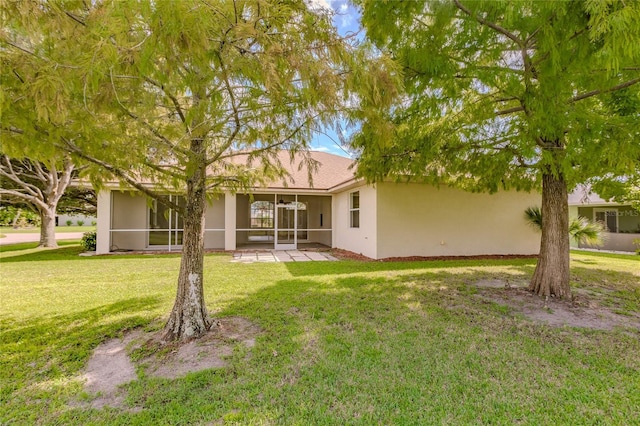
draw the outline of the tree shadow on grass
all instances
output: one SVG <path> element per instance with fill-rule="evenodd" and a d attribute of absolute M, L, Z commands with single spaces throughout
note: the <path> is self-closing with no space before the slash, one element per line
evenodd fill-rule
<path fill-rule="evenodd" d="M 472 284 L 479 280 L 508 278 L 525 283 L 530 276 L 527 268 L 507 272 L 457 271 L 413 271 L 403 275 L 383 277 L 351 271 L 350 276 L 333 276 L 328 279 L 300 278 L 280 281 L 233 303 L 216 316 L 243 316 L 258 324 L 264 331 L 248 357 L 246 350 L 240 350 L 225 369 L 201 373 L 171 382 L 131 384 L 131 402 L 144 408 L 134 419 L 141 422 L 158 418 L 184 423 L 232 420 L 241 423 L 312 424 L 377 424 L 475 423 L 486 411 L 485 421 L 498 417 L 506 420 L 528 419 L 534 424 L 546 419 L 537 408 L 537 401 L 549 393 L 555 395 L 586 389 L 582 407 L 585 420 L 597 414 L 599 407 L 612 409 L 609 391 L 593 392 L 591 387 L 618 371 L 627 375 L 613 392 L 620 396 L 638 390 L 638 372 L 603 346 L 603 342 L 615 341 L 615 336 L 584 333 L 574 334 L 525 321 L 500 305 L 473 296 L 477 290 Z M 559 422 L 570 420 L 561 413 L 570 412 L 574 401 L 555 397 Z M 587 373 L 575 366 L 591 362 L 594 352 L 606 359 Z M 157 401 L 177 401 L 174 406 Z M 206 398 L 215 393 L 215 402 Z M 571 349 L 571 357 L 566 356 L 567 347 Z M 523 404 L 518 397 L 527 395 Z M 532 391 L 530 383 L 539 384 Z"/>
<path fill-rule="evenodd" d="M 67 315 L 58 315 L 25 319 L 0 319 L 0 406 L 6 407 L 0 418 L 0 423 L 10 422 L 29 423 L 38 417 L 38 405 L 41 410 L 62 394 L 67 394 L 74 389 L 78 391 L 81 384 L 73 383 L 73 379 L 85 365 L 95 347 L 105 340 L 122 334 L 128 330 L 149 324 L 154 318 L 147 313 L 156 309 L 160 302 L 159 298 L 154 297 L 134 298 Z"/>

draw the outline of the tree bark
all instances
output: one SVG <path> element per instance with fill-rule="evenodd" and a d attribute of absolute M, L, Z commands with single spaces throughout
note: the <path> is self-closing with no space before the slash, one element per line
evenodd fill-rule
<path fill-rule="evenodd" d="M 58 247 L 57 242 L 55 236 L 55 220 L 56 210 L 55 206 L 47 209 L 40 209 L 41 224 L 40 231 L 40 238 L 39 247 L 56 248 Z"/>
<path fill-rule="evenodd" d="M 572 297 L 569 282 L 569 261 L 568 202 L 567 185 L 562 173 L 554 174 L 549 168 L 543 172 L 542 205 L 542 236 L 539 256 L 535 271 L 528 289 L 540 296 L 546 297 L 553 296 L 564 299 Z"/>
<path fill-rule="evenodd" d="M 191 340 L 199 337 L 208 331 L 213 322 L 209 316 L 204 302 L 203 283 L 204 231 L 206 196 L 205 161 L 194 160 L 199 162 L 193 174 L 187 181 L 186 203 L 183 218 L 184 227 L 183 236 L 183 245 L 177 293 L 174 305 L 163 333 L 163 340 Z M 199 159 L 203 157 L 203 141 L 196 140 L 191 142 L 191 149 Z"/>

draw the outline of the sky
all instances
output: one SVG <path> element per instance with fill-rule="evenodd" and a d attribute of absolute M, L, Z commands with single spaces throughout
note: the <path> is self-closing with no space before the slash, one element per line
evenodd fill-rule
<path fill-rule="evenodd" d="M 356 33 L 359 29 L 359 13 L 357 9 L 346 0 L 307 0 L 307 4 L 313 8 L 320 8 L 332 10 L 334 14 L 333 19 L 333 24 L 341 35 L 345 36 L 350 33 Z M 347 157 L 350 155 L 340 144 L 339 138 L 333 130 L 329 129 L 325 129 L 325 134 L 317 134 L 313 139 L 311 143 L 311 150 L 327 152 Z"/>

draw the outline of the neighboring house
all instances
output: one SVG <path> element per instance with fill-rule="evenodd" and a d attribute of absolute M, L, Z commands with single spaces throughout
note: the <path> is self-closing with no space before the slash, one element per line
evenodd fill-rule
<path fill-rule="evenodd" d="M 604 200 L 594 193 L 588 191 L 582 186 L 569 195 L 569 217 L 584 217 L 595 222 L 600 222 L 605 226 L 606 230 L 603 243 L 597 246 L 572 241 L 572 247 L 591 248 L 605 250 L 634 252 L 636 248 L 633 240 L 640 240 L 640 212 L 636 210 L 629 204 L 622 204 Z"/>
<path fill-rule="evenodd" d="M 417 183 L 397 183 L 387 182 L 370 185 L 354 177 L 351 160 L 327 153 L 312 152 L 311 156 L 320 166 L 313 171 L 311 183 L 307 168 L 298 169 L 299 161 L 289 166 L 291 177 L 287 182 L 274 182 L 266 187 L 256 188 L 249 194 L 222 194 L 211 202 L 206 211 L 205 234 L 205 248 L 231 250 L 250 248 L 261 249 L 292 249 L 310 247 L 329 247 L 349 250 L 374 259 L 414 256 L 532 255 L 539 252 L 540 234 L 530 227 L 524 217 L 526 207 L 540 204 L 540 194 L 511 191 L 504 191 L 494 194 L 470 193 L 447 187 L 439 187 Z M 143 194 L 134 191 L 122 192 L 115 183 L 98 194 L 97 253 L 125 250 L 180 250 L 182 242 L 182 219 L 177 213 L 154 201 L 149 203 Z M 288 154 L 282 153 L 282 164 L 289 164 Z M 180 196 L 166 195 L 180 202 Z"/>

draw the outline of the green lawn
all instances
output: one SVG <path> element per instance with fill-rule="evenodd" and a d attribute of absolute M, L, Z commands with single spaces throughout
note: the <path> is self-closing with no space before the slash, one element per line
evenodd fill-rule
<path fill-rule="evenodd" d="M 244 316 L 264 329 L 251 352 L 239 346 L 225 368 L 200 372 L 175 380 L 152 378 L 139 371 L 139 380 L 127 385 L 127 405 L 140 410 L 81 409 L 76 402 L 85 398 L 79 377 L 91 353 L 100 342 L 135 328 L 158 329 L 172 306 L 179 263 L 178 255 L 79 257 L 79 245 L 62 241 L 59 250 L 34 249 L 35 243 L 0 247 L 0 424 L 418 424 L 630 424 L 638 421 L 640 410 L 640 331 L 631 329 L 603 331 L 575 328 L 556 328 L 534 323 L 505 307 L 479 298 L 472 283 L 481 278 L 524 282 L 533 271 L 534 260 L 407 262 L 334 262 L 251 264 L 230 263 L 228 255 L 208 255 L 205 259 L 205 293 L 210 311 L 216 316 Z M 640 314 L 640 257 L 573 253 L 573 285 L 623 300 L 627 315 Z"/>
<path fill-rule="evenodd" d="M 83 232 L 94 231 L 96 230 L 96 226 L 56 226 L 56 233 L 75 232 Z M 15 229 L 9 226 L 10 227 L 0 227 L 0 233 L 4 234 L 23 233 L 40 233 L 40 228 L 38 227 L 21 228 Z"/>

